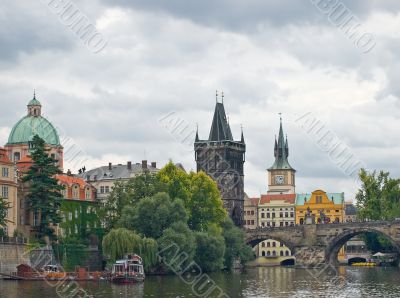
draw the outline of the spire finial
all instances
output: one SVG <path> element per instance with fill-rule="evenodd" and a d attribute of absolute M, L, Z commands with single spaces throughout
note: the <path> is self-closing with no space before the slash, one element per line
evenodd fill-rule
<path fill-rule="evenodd" d="M 36 99 L 36 90 L 34 88 L 34 92 L 33 99 Z"/>
<path fill-rule="evenodd" d="M 216 101 L 218 104 L 218 90 L 216 90 Z"/>
<path fill-rule="evenodd" d="M 280 118 L 280 122 L 282 122 L 282 113 L 280 112 L 279 114 Z"/>

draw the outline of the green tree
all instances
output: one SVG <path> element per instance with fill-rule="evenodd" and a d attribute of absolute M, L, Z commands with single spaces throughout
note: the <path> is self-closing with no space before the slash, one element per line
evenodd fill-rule
<path fill-rule="evenodd" d="M 226 217 L 226 212 L 223 207 L 223 203 L 216 182 L 203 172 L 193 173 L 189 174 L 190 180 L 190 190 L 191 196 L 188 203 L 188 208 L 190 211 L 189 226 L 192 230 L 201 231 L 206 231 L 210 225 L 220 225 Z"/>
<path fill-rule="evenodd" d="M 143 198 L 150 197 L 166 189 L 166 188 L 158 179 L 156 175 L 148 172 L 134 177 L 126 181 L 117 181 L 114 185 L 103 206 L 99 210 L 99 216 L 105 225 L 105 229 L 108 231 L 115 227 L 117 222 L 120 220 L 123 210 L 126 206 L 131 206 L 137 203 Z"/>
<path fill-rule="evenodd" d="M 151 197 L 145 198 L 141 200 L 134 206 L 126 206 L 119 221 L 119 225 L 128 229 L 131 229 L 147 237 L 157 239 L 162 235 L 164 230 L 171 226 L 174 223 L 180 221 L 187 222 L 187 216 L 185 208 L 182 201 L 178 199 L 172 200 L 167 193 L 159 193 Z"/>
<path fill-rule="evenodd" d="M 356 203 L 358 210 L 358 216 L 360 219 L 379 220 L 390 220 L 400 216 L 400 179 L 393 179 L 389 177 L 389 173 L 381 171 L 377 174 L 376 171 L 372 172 L 368 172 L 362 168 L 359 175 L 361 186 L 356 195 Z"/>
<path fill-rule="evenodd" d="M 171 161 L 158 172 L 157 177 L 159 179 L 160 183 L 164 184 L 171 199 L 180 198 L 185 204 L 186 207 L 190 197 L 190 179 L 187 173 L 181 169 L 177 167 Z"/>
<path fill-rule="evenodd" d="M 1 197 L 0 198 L 0 228 L 2 228 L 6 227 L 8 222 L 11 222 L 7 219 L 8 215 L 8 209 L 12 208 L 11 207 L 9 202 L 5 199 Z"/>
<path fill-rule="evenodd" d="M 58 224 L 61 220 L 59 213 L 62 197 L 61 191 L 64 186 L 59 185 L 55 175 L 62 173 L 57 165 L 57 161 L 50 156 L 47 149 L 45 147 L 45 141 L 36 135 L 33 138 L 31 156 L 33 163 L 32 165 L 23 178 L 23 181 L 30 183 L 28 195 L 26 197 L 28 203 L 29 209 L 38 215 L 40 219 L 38 226 L 34 227 L 36 235 L 39 239 L 44 240 L 46 236 L 51 240 L 55 239 L 54 230 L 52 226 Z"/>
<path fill-rule="evenodd" d="M 193 261 L 196 249 L 196 243 L 195 239 L 194 232 L 190 230 L 186 223 L 182 222 L 176 222 L 167 229 L 164 232 L 162 236 L 158 241 L 162 261 L 169 271 L 178 272 L 184 269 Z"/>
<path fill-rule="evenodd" d="M 103 244 L 103 249 L 104 253 L 108 255 L 113 263 L 116 259 L 121 258 L 125 255 L 129 253 L 140 252 L 140 248 L 142 243 L 141 237 L 132 231 L 122 228 L 117 229 L 112 229 L 108 234 L 104 236 L 102 246 Z"/>
<path fill-rule="evenodd" d="M 251 247 L 245 244 L 245 236 L 243 231 L 234 225 L 234 224 L 230 218 L 226 218 L 226 219 L 222 225 L 223 230 L 222 234 L 225 240 L 225 247 L 226 245 L 224 260 L 224 264 L 226 268 L 231 269 L 233 264 L 235 260 L 239 260 L 243 264 L 249 261 L 254 258 L 254 253 L 251 248 Z"/>
<path fill-rule="evenodd" d="M 203 232 L 198 232 L 195 234 L 196 240 L 196 250 L 194 259 L 196 263 L 200 266 L 202 270 L 208 272 L 223 269 L 224 263 L 225 244 L 223 236 L 218 235 L 214 235 Z"/>

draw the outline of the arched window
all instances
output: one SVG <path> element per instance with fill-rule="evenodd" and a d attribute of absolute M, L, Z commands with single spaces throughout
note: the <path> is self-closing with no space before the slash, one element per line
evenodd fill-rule
<path fill-rule="evenodd" d="M 304 219 L 302 217 L 300 220 L 300 224 L 303 225 L 304 223 Z"/>
<path fill-rule="evenodd" d="M 267 247 L 270 247 L 270 242 L 267 242 Z"/>
<path fill-rule="evenodd" d="M 268 252 L 267 250 L 267 256 L 270 256 L 271 255 L 269 250 Z"/>
<path fill-rule="evenodd" d="M 287 256 L 289 256 L 289 251 L 286 251 L 285 254 Z"/>
<path fill-rule="evenodd" d="M 274 256 L 276 256 L 276 251 L 273 251 L 272 254 Z"/>
<path fill-rule="evenodd" d="M 72 190 L 72 197 L 75 199 L 79 199 L 79 186 L 77 185 L 73 185 Z"/>
<path fill-rule="evenodd" d="M 264 247 L 265 247 L 265 242 L 262 242 L 261 246 Z"/>
<path fill-rule="evenodd" d="M 87 187 L 85 190 L 85 198 L 86 200 L 90 200 L 91 198 L 91 191 L 90 187 Z"/>
<path fill-rule="evenodd" d="M 265 251 L 262 251 L 262 256 L 265 256 Z"/>
<path fill-rule="evenodd" d="M 282 251 L 280 251 L 280 256 L 284 256 L 284 252 Z"/>

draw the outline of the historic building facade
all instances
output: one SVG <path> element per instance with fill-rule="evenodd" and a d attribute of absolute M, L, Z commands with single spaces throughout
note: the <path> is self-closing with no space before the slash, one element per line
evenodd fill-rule
<path fill-rule="evenodd" d="M 250 198 L 246 197 L 244 203 L 244 220 L 243 224 L 244 228 L 249 229 L 255 229 L 258 225 L 258 210 L 259 198 Z"/>
<path fill-rule="evenodd" d="M 111 162 L 106 166 L 99 167 L 88 171 L 83 172 L 77 176 L 86 181 L 95 187 L 97 191 L 97 200 L 104 201 L 112 190 L 116 181 L 121 181 L 125 182 L 129 180 L 129 179 L 146 172 L 156 174 L 159 170 L 155 161 L 148 164 L 147 160 L 142 160 L 142 162 L 134 164 L 131 162 L 127 162 L 125 165 L 121 164 L 113 165 Z"/>
<path fill-rule="evenodd" d="M 16 180 L 16 176 L 14 164 L 10 160 L 8 156 L 7 152 L 4 148 L 0 148 L 0 197 L 4 199 L 9 205 L 7 220 L 8 220 L 7 225 L 4 229 L 4 233 L 12 236 L 17 227 L 18 218 L 19 214 L 18 215 L 17 187 L 18 185 Z"/>
<path fill-rule="evenodd" d="M 278 227 L 291 226 L 295 225 L 295 204 L 296 194 L 283 194 L 281 195 L 262 195 L 259 204 L 258 208 L 259 212 L 259 225 L 262 227 Z"/>
<path fill-rule="evenodd" d="M 224 206 L 230 216 L 236 225 L 243 226 L 244 206 L 244 173 L 243 169 L 245 160 L 246 147 L 242 131 L 241 140 L 235 141 L 233 138 L 229 123 L 226 115 L 223 102 L 217 100 L 213 119 L 208 140 L 201 140 L 197 131 L 194 145 L 195 157 L 198 172 L 203 171 L 216 181 L 222 197 Z"/>
<path fill-rule="evenodd" d="M 4 196 L 8 195 L 12 207 L 9 211 L 9 218 L 11 221 L 7 229 L 8 235 L 12 235 L 15 231 L 27 237 L 33 235 L 36 225 L 39 223 L 40 217 L 37 211 L 30 209 L 26 197 L 29 192 L 30 182 L 24 182 L 23 178 L 26 173 L 33 164 L 30 154 L 33 138 L 36 134 L 43 139 L 50 155 L 56 159 L 61 170 L 63 167 L 63 148 L 61 145 L 59 136 L 54 126 L 46 119 L 42 115 L 42 106 L 34 94 L 34 98 L 28 103 L 28 114 L 16 123 L 12 129 L 4 149 L 0 149 L 0 167 L 4 168 L 0 174 L 5 175 L 2 178 L 7 181 L 9 188 L 4 191 Z M 74 216 L 77 214 L 88 213 L 92 214 L 93 207 L 96 203 L 96 189 L 81 178 L 63 174 L 56 177 L 59 183 L 65 186 L 60 212 L 64 220 L 56 229 L 56 233 L 60 235 L 78 230 L 78 232 L 88 229 L 94 228 L 95 223 L 94 218 L 98 218 L 94 212 L 92 216 L 84 217 L 92 220 L 83 222 L 82 217 Z M 73 225 L 74 227 L 68 230 L 62 229 Z M 71 218 L 70 212 L 71 208 L 74 210 Z"/>
<path fill-rule="evenodd" d="M 24 157 L 29 155 L 31 143 L 33 136 L 37 135 L 42 138 L 45 142 L 50 155 L 58 161 L 61 170 L 63 167 L 63 148 L 61 145 L 59 136 L 54 126 L 47 119 L 42 116 L 42 104 L 37 100 L 35 94 L 33 98 L 27 105 L 27 115 L 17 122 L 12 129 L 5 147 L 8 153 L 10 160 L 14 162 L 17 162 Z"/>

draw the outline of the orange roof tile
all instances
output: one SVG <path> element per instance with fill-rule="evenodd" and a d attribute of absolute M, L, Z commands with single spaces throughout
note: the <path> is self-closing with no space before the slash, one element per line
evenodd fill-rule
<path fill-rule="evenodd" d="M 62 174 L 60 175 L 56 175 L 57 180 L 61 183 L 64 184 L 70 185 L 77 184 L 81 187 L 79 188 L 83 188 L 86 186 L 91 186 L 82 178 L 72 176 L 64 175 L 66 174 Z"/>
<path fill-rule="evenodd" d="M 0 162 L 5 163 L 12 164 L 12 163 L 8 157 L 7 151 L 2 147 L 0 147 Z"/>
<path fill-rule="evenodd" d="M 271 195 L 261 195 L 260 205 L 263 204 L 267 204 L 271 202 L 272 201 L 279 200 L 283 200 L 288 203 L 290 204 L 294 204 L 296 199 L 296 194 L 275 194 Z"/>

